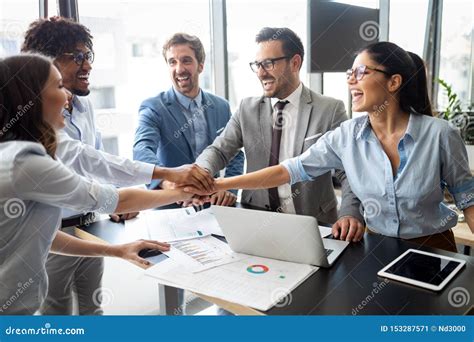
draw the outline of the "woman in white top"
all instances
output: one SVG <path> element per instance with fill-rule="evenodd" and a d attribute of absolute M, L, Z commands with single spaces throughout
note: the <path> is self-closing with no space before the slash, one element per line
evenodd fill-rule
<path fill-rule="evenodd" d="M 45 263 L 49 251 L 67 255 L 100 256 L 116 256 L 146 265 L 150 264 L 137 253 L 144 248 L 167 250 L 169 245 L 155 241 L 141 241 L 120 245 L 110 246 L 81 240 L 59 231 L 61 208 L 69 208 L 81 212 L 120 213 L 133 212 L 192 198 L 180 189 L 153 191 L 138 189 L 117 189 L 112 186 L 98 184 L 75 174 L 55 159 L 56 131 L 64 125 L 62 110 L 67 103 L 68 93 L 63 87 L 60 73 L 48 58 L 37 55 L 20 55 L 0 60 L 0 251 L 0 314 L 34 314 L 46 295 L 48 286 Z"/>

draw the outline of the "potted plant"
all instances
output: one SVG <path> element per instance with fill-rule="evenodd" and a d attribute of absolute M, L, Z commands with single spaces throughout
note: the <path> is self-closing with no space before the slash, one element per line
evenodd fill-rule
<path fill-rule="evenodd" d="M 463 103 L 457 94 L 453 91 L 452 86 L 442 79 L 438 79 L 438 82 L 445 91 L 448 101 L 447 107 L 439 113 L 439 117 L 449 121 L 452 126 L 457 128 L 465 142 L 468 154 L 470 169 L 474 171 L 474 103 L 463 107 Z"/>

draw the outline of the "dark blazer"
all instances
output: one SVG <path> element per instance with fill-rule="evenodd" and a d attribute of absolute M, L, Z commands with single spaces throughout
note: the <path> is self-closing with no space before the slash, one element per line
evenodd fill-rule
<path fill-rule="evenodd" d="M 195 162 L 191 141 L 191 132 L 188 128 L 190 123 L 177 102 L 172 88 L 142 102 L 139 111 L 139 124 L 135 134 L 133 153 L 134 159 L 166 167 L 175 167 Z M 207 136 L 209 145 L 222 133 L 231 116 L 229 105 L 226 100 L 202 90 L 204 113 L 207 120 L 208 132 Z M 243 171 L 244 157 L 242 151 L 237 151 L 233 159 L 226 168 L 225 176 L 241 175 Z M 155 189 L 162 180 L 153 180 L 149 187 Z M 221 169 L 215 170 L 215 174 L 225 167 L 224 165 Z"/>

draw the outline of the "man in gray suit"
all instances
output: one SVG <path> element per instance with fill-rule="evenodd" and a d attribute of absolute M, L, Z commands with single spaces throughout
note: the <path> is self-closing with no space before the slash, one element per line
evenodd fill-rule
<path fill-rule="evenodd" d="M 227 125 L 223 133 L 197 158 L 196 163 L 213 174 L 225 167 L 244 146 L 247 159 L 247 172 L 252 172 L 301 154 L 326 132 L 334 129 L 347 119 L 343 102 L 332 98 L 316 94 L 302 84 L 299 75 L 304 55 L 304 49 L 300 38 L 288 28 L 264 28 L 255 36 L 258 47 L 255 61 L 250 66 L 261 82 L 264 94 L 260 97 L 245 98 Z M 338 225 L 341 239 L 352 241 L 357 230 L 362 224 L 363 218 L 359 210 L 360 202 L 351 191 L 343 171 L 336 172 L 342 184 L 342 204 L 338 216 L 337 209 L 337 202 L 329 172 L 310 182 L 299 183 L 293 186 L 286 184 L 275 189 L 244 191 L 242 195 L 242 202 L 272 210 L 314 216 L 321 222 Z"/>

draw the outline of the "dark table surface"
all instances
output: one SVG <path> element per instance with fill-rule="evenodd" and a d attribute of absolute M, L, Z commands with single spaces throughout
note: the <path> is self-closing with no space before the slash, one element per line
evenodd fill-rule
<path fill-rule="evenodd" d="M 331 268 L 321 268 L 273 308 L 264 313 L 270 315 L 462 315 L 471 310 L 474 296 L 474 258 L 460 254 L 419 246 L 402 240 L 368 233 L 361 242 L 350 244 Z M 377 272 L 409 248 L 413 248 L 437 253 L 466 260 L 466 265 L 442 291 L 436 292 L 410 285 L 378 277 Z M 81 229 L 92 237 L 114 244 L 128 242 L 145 237 L 146 232 L 126 229 L 124 223 L 114 223 L 109 220 L 104 220 Z M 166 257 L 163 255 L 152 258 L 151 262 L 158 262 Z"/>

